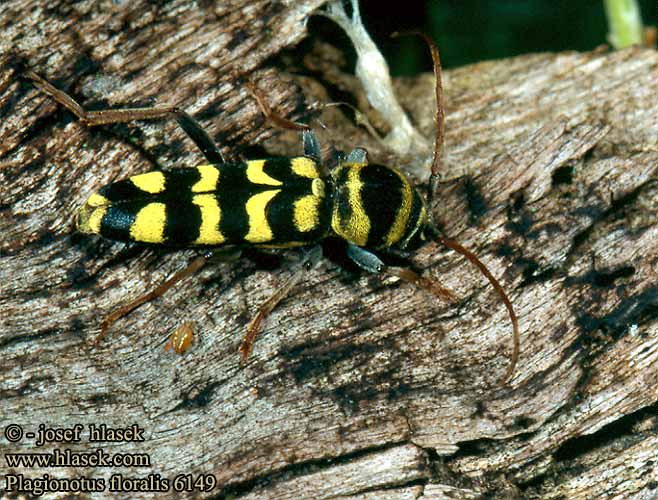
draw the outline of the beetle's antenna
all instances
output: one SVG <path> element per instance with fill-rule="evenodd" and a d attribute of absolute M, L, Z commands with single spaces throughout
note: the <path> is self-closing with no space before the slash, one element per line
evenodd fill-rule
<path fill-rule="evenodd" d="M 431 170 L 431 174 L 429 179 L 427 196 L 428 208 L 431 210 L 433 203 L 433 198 L 440 179 L 441 167 L 441 157 L 445 132 L 445 109 L 442 79 L 442 70 L 439 51 L 437 45 L 427 34 L 420 31 L 412 30 L 414 31 L 396 32 L 390 36 L 395 37 L 403 35 L 417 35 L 423 38 L 428 45 L 430 49 L 433 62 L 433 69 L 435 77 L 435 88 L 436 104 L 435 121 L 436 131 Z"/>
<path fill-rule="evenodd" d="M 462 255 L 480 270 L 494 288 L 507 309 L 512 324 L 513 332 L 513 349 L 508 369 L 502 380 L 503 383 L 507 382 L 514 373 L 518 360 L 520 348 L 520 338 L 517 315 L 509 298 L 499 282 L 488 269 L 485 265 L 474 253 L 455 241 L 446 238 L 441 235 L 437 229 L 431 225 L 434 239 L 454 251 Z"/>
<path fill-rule="evenodd" d="M 445 108 L 442 81 L 442 72 L 439 52 L 436 43 L 426 34 L 419 31 L 413 31 L 402 33 L 394 33 L 393 37 L 402 34 L 414 34 L 422 37 L 428 45 L 432 56 L 435 79 L 436 109 L 435 116 L 436 132 L 430 179 L 428 185 L 427 202 L 428 210 L 432 213 L 433 198 L 440 179 L 441 167 L 441 156 L 445 133 Z M 430 217 L 430 229 L 435 240 L 454 251 L 462 255 L 480 270 L 494 288 L 506 307 L 512 324 L 513 332 L 513 350 L 510 365 L 501 382 L 506 383 L 514 373 L 518 360 L 520 347 L 520 339 L 517 316 L 509 298 L 498 281 L 474 253 L 455 241 L 445 238 L 435 226 L 432 217 Z"/>

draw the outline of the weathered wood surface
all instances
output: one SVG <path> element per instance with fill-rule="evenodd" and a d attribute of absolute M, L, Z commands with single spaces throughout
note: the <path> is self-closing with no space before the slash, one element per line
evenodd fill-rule
<path fill-rule="evenodd" d="M 115 472 L 131 477 L 215 474 L 218 487 L 189 497 L 288 498 L 477 498 L 483 495 L 532 498 L 654 498 L 658 484 L 658 244 L 658 55 L 652 50 L 534 55 L 460 68 L 445 75 L 448 112 L 445 162 L 449 180 L 441 186 L 435 212 L 448 234 L 477 251 L 509 291 L 521 320 L 522 339 L 520 368 L 508 386 L 498 384 L 508 362 L 511 335 L 506 313 L 489 286 L 459 257 L 433 245 L 420 250 L 415 262 L 465 299 L 458 307 L 442 304 L 407 285 L 352 274 L 327 261 L 268 319 L 248 365 L 241 370 L 236 352 L 249 317 L 287 274 L 285 263 L 273 272 L 248 260 L 211 267 L 117 323 L 102 346 L 92 346 L 101 316 L 180 269 L 194 252 L 161 253 L 74 234 L 71 216 L 91 192 L 110 181 L 160 165 L 195 164 L 202 159 L 173 124 L 150 124 L 89 131 L 15 75 L 9 51 L 19 51 L 35 69 L 91 104 L 177 103 L 196 114 L 230 153 L 271 133 L 236 74 L 254 73 L 277 109 L 301 113 L 307 105 L 284 71 L 289 58 L 269 59 L 306 35 L 303 19 L 322 2 L 235 2 L 220 7 L 171 2 L 159 8 L 147 3 L 117 4 L 92 2 L 41 9 L 17 1 L 3 5 L 0 88 L 0 355 L 0 428 L 15 422 L 34 432 L 39 424 L 57 427 L 96 423 L 120 428 L 135 423 L 145 429 L 146 442 L 102 444 L 107 453 L 149 453 L 151 468 L 13 468 L 27 476 L 108 478 Z M 297 64 L 306 56 L 314 78 L 296 78 L 308 92 L 306 102 L 330 99 L 319 90 L 323 84 L 349 90 L 359 88 L 353 78 L 322 62 L 322 54 L 293 53 Z M 432 136 L 432 82 L 428 75 L 398 83 L 402 101 L 426 135 Z M 397 161 L 335 110 L 324 118 L 339 149 L 364 144 L 376 160 Z M 162 349 L 169 332 L 193 318 L 198 340 L 182 358 Z M 0 439 L 2 475 L 12 472 L 3 457 L 7 452 L 51 451 L 55 445 L 36 448 L 31 438 L 14 445 Z M 84 440 L 72 449 L 93 450 L 100 446 Z M 267 148 L 290 150 L 274 140 Z M 159 498 L 180 498 L 181 494 L 170 491 Z"/>

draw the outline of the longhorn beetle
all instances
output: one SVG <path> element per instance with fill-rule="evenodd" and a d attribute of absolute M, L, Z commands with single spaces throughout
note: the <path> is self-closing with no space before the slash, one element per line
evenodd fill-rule
<path fill-rule="evenodd" d="M 439 181 L 445 121 L 440 59 L 437 47 L 429 37 L 419 32 L 429 45 L 434 63 L 436 103 L 435 121 L 437 128 L 430 178 L 425 199 L 398 169 L 369 163 L 365 149 L 355 147 L 326 176 L 321 173 L 321 153 L 317 138 L 308 126 L 292 122 L 273 113 L 252 86 L 252 90 L 263 113 L 278 126 L 301 130 L 304 156 L 271 158 L 235 163 L 226 162 L 214 142 L 195 119 L 177 107 L 130 108 L 87 111 L 72 98 L 29 69 L 24 74 L 41 90 L 73 113 L 87 126 L 173 117 L 210 163 L 191 168 L 177 168 L 140 174 L 109 184 L 90 196 L 77 215 L 76 224 L 79 231 L 121 241 L 177 247 L 199 247 L 207 250 L 155 289 L 122 306 L 103 320 L 97 342 L 101 340 L 115 321 L 145 302 L 161 295 L 174 284 L 197 271 L 213 256 L 225 256 L 223 250 L 248 246 L 267 249 L 304 248 L 304 253 L 291 276 L 259 309 L 248 328 L 240 348 L 243 363 L 247 359 L 262 321 L 322 257 L 320 242 L 330 236 L 342 238 L 347 244 L 347 256 L 363 270 L 380 275 L 387 273 L 414 284 L 444 299 L 455 298 L 449 290 L 407 268 L 387 266 L 378 255 L 394 254 L 407 256 L 427 241 L 439 242 L 466 257 L 487 277 L 507 308 L 513 328 L 513 349 L 510 365 L 503 379 L 508 380 L 514 373 L 519 351 L 518 321 L 512 305 L 501 286 L 486 267 L 472 252 L 441 234 L 432 218 L 433 197 Z"/>

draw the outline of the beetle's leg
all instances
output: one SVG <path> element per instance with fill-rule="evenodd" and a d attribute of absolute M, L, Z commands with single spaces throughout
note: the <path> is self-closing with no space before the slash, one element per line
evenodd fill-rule
<path fill-rule="evenodd" d="M 353 262 L 366 271 L 375 274 L 380 274 L 384 272 L 387 266 L 384 263 L 379 257 L 363 248 L 348 242 L 347 255 Z"/>
<path fill-rule="evenodd" d="M 443 287 L 435 280 L 428 279 L 409 269 L 402 267 L 388 266 L 377 256 L 369 251 L 350 243 L 347 248 L 347 256 L 356 264 L 363 269 L 371 273 L 378 274 L 382 274 L 387 273 L 397 277 L 404 281 L 411 283 L 423 289 L 444 300 L 454 303 L 457 299 L 453 292 L 448 289 Z"/>
<path fill-rule="evenodd" d="M 319 142 L 316 135 L 308 125 L 289 120 L 274 112 L 263 95 L 252 81 L 247 81 L 246 86 L 253 96 L 262 112 L 265 116 L 267 120 L 271 121 L 274 125 L 284 129 L 301 131 L 303 145 L 304 155 L 311 157 L 320 162 L 321 160 L 321 151 Z"/>
<path fill-rule="evenodd" d="M 345 158 L 343 162 L 348 163 L 367 164 L 368 160 L 367 151 L 363 148 L 354 148 Z"/>
<path fill-rule="evenodd" d="M 354 120 L 355 124 L 359 126 L 363 126 L 372 137 L 385 148 L 389 147 L 385 140 L 378 133 L 368 119 L 367 116 L 354 106 L 346 102 L 333 102 L 324 104 L 324 107 L 340 106 L 344 106 L 349 108 L 353 111 L 354 115 Z"/>
<path fill-rule="evenodd" d="M 395 267 L 389 266 L 386 270 L 388 273 L 397 277 L 404 281 L 411 283 L 443 300 L 454 304 L 458 299 L 454 293 L 451 290 L 440 285 L 438 281 L 425 277 L 417 273 L 410 269 L 402 267 Z"/>
<path fill-rule="evenodd" d="M 321 151 L 319 142 L 316 134 L 312 130 L 308 129 L 302 131 L 302 138 L 304 155 L 311 157 L 317 161 L 321 163 Z"/>
<path fill-rule="evenodd" d="M 292 121 L 283 117 L 272 110 L 267 101 L 253 81 L 247 81 L 246 84 L 247 88 L 251 93 L 257 102 L 260 109 L 267 119 L 280 128 L 299 131 L 310 130 L 308 125 Z"/>
<path fill-rule="evenodd" d="M 239 250 L 231 249 L 221 249 L 223 250 L 210 251 L 192 260 L 185 269 L 177 272 L 170 278 L 155 288 L 117 309 L 104 318 L 101 324 L 101 333 L 96 337 L 95 342 L 97 346 L 103 340 L 112 324 L 132 311 L 143 304 L 163 295 L 168 290 L 184 279 L 198 271 L 206 264 L 211 261 L 220 260 L 233 260 L 239 256 Z"/>
<path fill-rule="evenodd" d="M 241 365 L 245 364 L 251 351 L 257 335 L 263 321 L 272 311 L 291 291 L 296 284 L 298 284 L 304 274 L 317 266 L 321 259 L 322 255 L 322 250 L 320 246 L 316 246 L 308 251 L 297 264 L 292 274 L 283 285 L 278 288 L 259 308 L 258 312 L 252 320 L 243 339 L 242 343 L 239 349 L 241 356 Z"/>
<path fill-rule="evenodd" d="M 78 117 L 82 123 L 89 127 L 117 123 L 124 123 L 139 120 L 147 120 L 171 118 L 175 118 L 178 124 L 201 151 L 208 161 L 214 164 L 225 163 L 224 158 L 214 142 L 203 128 L 193 117 L 183 110 L 175 106 L 166 106 L 138 108 L 111 109 L 92 111 L 87 111 L 69 95 L 55 87 L 33 71 L 27 70 L 24 74 L 27 78 L 31 79 L 37 87 Z"/>

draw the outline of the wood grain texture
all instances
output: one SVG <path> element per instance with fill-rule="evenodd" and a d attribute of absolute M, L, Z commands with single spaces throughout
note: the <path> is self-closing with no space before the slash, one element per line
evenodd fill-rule
<path fill-rule="evenodd" d="M 304 78 L 285 75 L 286 58 L 271 62 L 275 54 L 305 37 L 305 17 L 323 2 L 233 2 L 216 5 L 82 2 L 70 7 L 64 2 L 48 9 L 16 1 L 0 14 L 2 67 L 0 88 L 0 428 L 15 422 L 34 432 L 39 424 L 63 428 L 78 423 L 124 427 L 135 423 L 145 429 L 146 442 L 104 443 L 106 453 L 148 453 L 153 464 L 146 468 L 37 468 L 12 470 L 30 476 L 109 478 L 114 472 L 133 477 L 214 474 L 219 485 L 210 493 L 189 493 L 189 498 L 480 498 L 654 498 L 658 484 L 658 244 L 658 55 L 652 50 L 531 55 L 459 68 L 445 75 L 447 105 L 446 180 L 440 187 L 435 212 L 446 233 L 477 252 L 509 292 L 520 318 L 522 335 L 520 367 L 508 386 L 499 385 L 511 348 L 508 316 L 489 285 L 458 256 L 430 244 L 417 253 L 415 263 L 463 298 L 458 306 L 443 305 L 419 290 L 392 280 L 355 275 L 326 260 L 268 320 L 246 368 L 240 368 L 237 350 L 252 313 L 288 275 L 286 262 L 272 270 L 250 260 L 212 266 L 117 323 L 102 346 L 92 345 L 103 315 L 182 268 L 195 252 L 162 252 L 76 235 L 71 219 L 88 195 L 109 181 L 161 166 L 199 163 L 202 159 L 174 124 L 151 123 L 88 130 L 18 77 L 13 62 L 19 54 L 36 70 L 89 105 L 178 104 L 195 114 L 233 156 L 271 133 L 237 75 L 253 75 L 278 110 L 299 117 L 311 102 L 327 98 L 322 85 L 358 89 L 353 76 L 319 69 Z M 428 137 L 432 134 L 432 78 L 425 75 L 396 83 L 402 102 Z M 341 150 L 363 144 L 374 159 L 401 164 L 335 109 L 328 119 L 331 139 Z M 163 350 L 168 334 L 188 319 L 195 322 L 196 343 L 183 357 Z M 12 444 L 0 438 L 0 473 L 9 474 L 5 453 L 54 450 L 56 444 L 36 448 L 32 439 Z M 91 451 L 100 446 L 85 440 L 70 448 Z M 293 57 L 322 59 L 322 51 Z M 182 498 L 171 490 L 158 498 Z M 268 141 L 267 150 L 288 147 Z"/>

